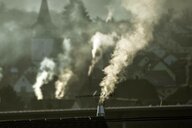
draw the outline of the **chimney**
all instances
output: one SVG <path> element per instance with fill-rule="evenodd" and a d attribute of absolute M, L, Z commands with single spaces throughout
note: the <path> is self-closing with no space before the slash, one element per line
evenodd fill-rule
<path fill-rule="evenodd" d="M 105 115 L 104 106 L 101 104 L 100 103 L 97 107 L 97 112 L 96 116 L 99 117 L 104 117 Z"/>

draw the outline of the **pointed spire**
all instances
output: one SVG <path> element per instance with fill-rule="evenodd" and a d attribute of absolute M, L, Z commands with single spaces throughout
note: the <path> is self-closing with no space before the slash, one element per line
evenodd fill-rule
<path fill-rule="evenodd" d="M 47 24 L 48 23 L 52 23 L 50 14 L 48 6 L 47 0 L 42 0 L 42 1 L 39 14 L 37 21 L 37 23 Z"/>
<path fill-rule="evenodd" d="M 34 31 L 34 36 L 47 35 L 45 36 L 50 35 L 55 35 L 57 32 L 56 28 L 57 30 L 57 28 L 53 23 L 51 19 L 51 17 L 49 9 L 47 0 L 42 0 L 40 10 L 38 15 L 37 20 L 35 23 L 35 24 L 32 25 L 32 27 Z"/>

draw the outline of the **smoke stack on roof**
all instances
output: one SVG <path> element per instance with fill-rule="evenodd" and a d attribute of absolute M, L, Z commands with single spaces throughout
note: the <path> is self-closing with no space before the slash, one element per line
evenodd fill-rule
<path fill-rule="evenodd" d="M 97 112 L 96 116 L 99 117 L 104 117 L 105 115 L 104 106 L 101 104 L 100 103 L 97 107 Z"/>

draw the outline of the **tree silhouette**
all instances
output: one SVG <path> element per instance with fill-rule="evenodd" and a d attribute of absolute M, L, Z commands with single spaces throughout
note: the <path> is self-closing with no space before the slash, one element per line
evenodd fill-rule
<path fill-rule="evenodd" d="M 11 86 L 6 86 L 2 88 L 1 87 L 0 94 L 0 100 L 1 98 L 0 106 L 0 110 L 5 111 L 22 110 L 23 108 L 23 104 L 20 98 L 16 93 Z"/>

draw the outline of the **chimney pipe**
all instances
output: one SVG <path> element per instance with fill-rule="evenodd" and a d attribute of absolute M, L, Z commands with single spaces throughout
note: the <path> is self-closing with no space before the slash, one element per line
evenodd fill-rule
<path fill-rule="evenodd" d="M 101 104 L 100 103 L 97 107 L 97 112 L 96 116 L 99 117 L 104 117 L 105 115 L 104 106 Z"/>

